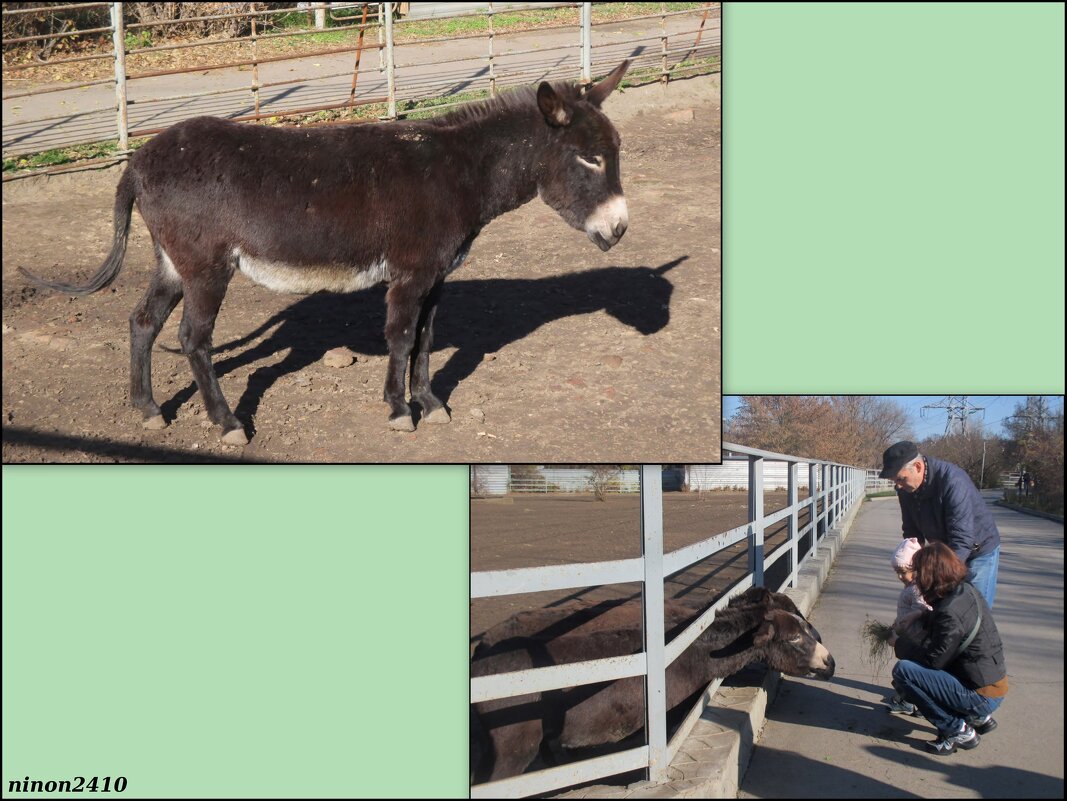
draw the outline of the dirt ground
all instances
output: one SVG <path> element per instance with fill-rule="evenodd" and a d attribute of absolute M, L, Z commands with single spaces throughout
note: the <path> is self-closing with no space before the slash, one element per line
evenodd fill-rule
<path fill-rule="evenodd" d="M 223 445 L 206 415 L 186 360 L 176 351 L 180 306 L 165 325 L 152 356 L 155 395 L 171 425 L 163 431 L 145 431 L 128 402 L 128 315 L 143 294 L 152 262 L 148 232 L 135 214 L 125 268 L 111 289 L 76 300 L 28 286 L 18 266 L 52 279 L 81 281 L 95 270 L 110 247 L 117 169 L 11 182 L 3 187 L 3 462 L 219 461 L 338 462 L 718 462 L 721 430 L 721 135 L 718 75 L 617 92 L 604 106 L 622 136 L 623 179 L 631 226 L 619 245 L 603 254 L 538 200 L 496 221 L 476 240 L 467 263 L 447 281 L 437 320 L 431 368 L 434 389 L 453 412 L 449 426 L 420 426 L 415 433 L 391 432 L 381 397 L 385 373 L 384 287 L 346 295 L 282 296 L 235 276 L 215 328 L 215 362 L 223 391 L 240 420 L 251 423 L 252 442 L 243 447 Z M 344 369 L 325 365 L 323 355 L 336 347 L 348 347 L 358 360 Z"/>
<path fill-rule="evenodd" d="M 517 494 L 495 499 L 471 499 L 471 571 L 478 571 L 624 559 L 640 556 L 640 500 L 638 495 L 610 495 L 602 502 L 587 494 L 562 495 Z M 743 525 L 748 519 L 747 491 L 714 491 L 701 493 L 669 492 L 663 495 L 665 553 Z M 748 544 L 741 542 L 710 556 L 665 580 L 664 597 L 705 609 L 747 573 Z M 477 599 L 471 599 L 471 648 L 489 628 L 522 610 L 553 606 L 576 598 L 595 603 L 612 599 L 640 597 L 640 584 L 634 583 Z M 765 530 L 765 559 L 787 539 L 787 520 Z M 786 506 L 786 491 L 767 491 L 763 499 L 766 515 Z M 786 576 L 788 557 L 783 557 L 767 574 L 765 584 L 775 589 Z M 808 514 L 801 514 L 800 527 L 807 524 Z M 800 499 L 807 497 L 807 489 L 800 489 Z"/>

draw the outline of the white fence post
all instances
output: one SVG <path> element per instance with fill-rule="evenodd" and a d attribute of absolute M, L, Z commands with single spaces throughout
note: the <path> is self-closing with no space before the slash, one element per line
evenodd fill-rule
<path fill-rule="evenodd" d="M 822 507 L 822 530 L 824 534 L 829 528 L 829 515 L 830 517 L 829 505 L 830 495 L 828 487 L 829 466 L 823 463 L 820 467 L 820 479 Z"/>
<path fill-rule="evenodd" d="M 790 571 L 788 581 L 788 587 L 795 587 L 799 566 L 798 558 L 799 540 L 799 527 L 798 486 L 797 475 L 798 467 L 797 463 L 789 462 L 788 467 L 787 492 L 787 506 L 792 508 L 789 519 L 789 528 L 788 533 L 790 544 Z"/>
<path fill-rule="evenodd" d="M 665 778 L 667 769 L 666 759 L 667 747 L 666 716 L 664 603 L 662 470 L 660 465 L 642 465 L 640 472 L 642 551 L 644 566 L 643 602 L 644 624 L 644 648 L 646 652 L 646 728 L 649 750 L 649 779 L 657 783 Z"/>
<path fill-rule="evenodd" d="M 494 11 L 492 2 L 489 2 L 487 11 L 488 35 L 488 75 L 490 91 L 490 97 L 496 97 L 496 78 L 494 60 L 494 28 L 493 19 Z"/>
<path fill-rule="evenodd" d="M 393 8 L 395 3 L 383 3 L 384 9 L 384 15 L 386 46 L 386 66 L 388 105 L 387 115 L 389 119 L 396 119 L 395 71 L 393 20 Z"/>
<path fill-rule="evenodd" d="M 112 3 L 110 7 L 115 65 L 114 70 L 116 84 L 117 128 L 119 149 L 124 151 L 128 149 L 128 123 L 126 77 L 124 24 L 123 15 L 123 3 Z"/>
<path fill-rule="evenodd" d="M 818 465 L 814 463 L 809 463 L 809 499 L 811 503 L 809 520 L 811 527 L 811 547 L 808 553 L 815 554 L 818 542 Z"/>
<path fill-rule="evenodd" d="M 832 464 L 828 466 L 828 489 L 829 495 L 827 525 L 827 532 L 836 525 L 836 477 L 835 468 Z"/>
<path fill-rule="evenodd" d="M 591 2 L 581 3 L 580 27 L 581 67 L 580 83 L 585 86 L 591 82 Z"/>
<path fill-rule="evenodd" d="M 753 574 L 753 586 L 762 586 L 764 582 L 763 570 L 764 528 L 763 511 L 764 507 L 763 488 L 763 472 L 764 458 L 750 455 L 749 462 L 748 512 L 749 516 L 748 571 Z"/>

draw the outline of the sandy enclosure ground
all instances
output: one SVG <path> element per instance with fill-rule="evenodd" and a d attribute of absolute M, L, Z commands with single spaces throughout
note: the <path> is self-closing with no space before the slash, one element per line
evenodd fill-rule
<path fill-rule="evenodd" d="M 497 499 L 471 499 L 471 571 L 480 571 L 624 559 L 640 556 L 640 500 L 638 495 L 610 495 L 602 502 L 587 494 L 555 495 L 516 494 Z M 745 524 L 748 519 L 747 491 L 715 491 L 699 493 L 664 492 L 664 552 L 669 552 Z M 665 580 L 664 595 L 699 609 L 706 608 L 748 572 L 748 547 L 743 541 L 712 555 Z M 552 606 L 578 599 L 594 603 L 615 599 L 640 597 L 641 585 L 631 583 L 471 600 L 471 646 L 475 645 L 487 629 L 520 611 Z M 788 538 L 787 520 L 765 530 L 765 559 Z M 779 490 L 764 493 L 764 510 L 767 515 L 786 506 L 787 492 Z M 786 576 L 789 557 L 785 556 L 767 572 L 766 585 L 775 588 Z M 807 525 L 808 514 L 801 513 L 800 526 Z M 799 499 L 807 497 L 807 489 L 800 489 Z"/>
<path fill-rule="evenodd" d="M 117 169 L 11 182 L 3 187 L 3 458 L 5 462 L 221 461 L 462 462 L 716 462 L 720 459 L 721 123 L 718 75 L 617 92 L 604 107 L 621 132 L 623 181 L 629 205 L 630 228 L 618 246 L 604 254 L 537 200 L 491 223 L 476 241 L 466 264 L 449 278 L 438 313 L 430 371 L 435 391 L 450 407 L 453 420 L 448 426 L 421 425 L 414 434 L 388 431 L 382 390 L 386 369 L 384 287 L 349 294 L 281 295 L 235 276 L 215 326 L 215 362 L 223 391 L 240 420 L 252 423 L 252 440 L 246 447 L 224 446 L 207 418 L 185 357 L 175 352 L 181 305 L 166 323 L 152 355 L 155 395 L 171 425 L 163 431 L 145 431 L 128 401 L 128 317 L 146 287 L 153 262 L 147 229 L 135 213 L 125 268 L 111 288 L 82 300 L 33 289 L 17 271 L 18 266 L 59 281 L 80 281 L 95 271 L 110 248 Z M 323 356 L 338 346 L 351 349 L 358 361 L 344 368 L 326 366 Z"/>

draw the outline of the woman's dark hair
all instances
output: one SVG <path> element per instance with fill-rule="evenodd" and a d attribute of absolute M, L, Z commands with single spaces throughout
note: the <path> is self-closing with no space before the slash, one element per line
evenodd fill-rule
<path fill-rule="evenodd" d="M 930 542 L 913 557 L 913 564 L 916 575 L 916 583 L 925 600 L 932 604 L 951 593 L 966 579 L 968 572 L 966 566 L 946 544 L 939 542 Z"/>

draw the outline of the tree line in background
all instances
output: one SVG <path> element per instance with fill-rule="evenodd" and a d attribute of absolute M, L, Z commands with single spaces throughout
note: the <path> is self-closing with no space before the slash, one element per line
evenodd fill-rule
<path fill-rule="evenodd" d="M 725 423 L 725 439 L 752 447 L 871 468 L 880 468 L 883 450 L 896 441 L 915 438 L 907 410 L 891 399 L 862 396 L 744 396 L 736 413 Z M 1043 396 L 1029 396 L 1017 402 L 1012 415 L 1003 421 L 1004 436 L 988 434 L 980 422 L 972 422 L 967 429 L 919 441 L 920 452 L 952 462 L 965 469 L 979 487 L 999 487 L 1004 473 L 1027 474 L 1031 480 L 1029 489 L 1019 486 L 1015 501 L 1046 511 L 1063 515 L 1063 409 L 1053 410 Z"/>
<path fill-rule="evenodd" d="M 1030 396 L 1015 406 L 1015 413 L 1005 422 L 1006 438 L 1006 458 L 1011 469 L 1028 472 L 1033 483 L 1028 491 L 1020 488 L 1015 501 L 1062 516 L 1064 508 L 1064 409 L 1052 410 L 1044 396 Z"/>
<path fill-rule="evenodd" d="M 736 413 L 726 422 L 725 439 L 760 449 L 866 467 L 874 467 L 880 464 L 882 452 L 889 444 L 912 437 L 908 413 L 894 401 L 867 396 L 744 396 Z"/>

